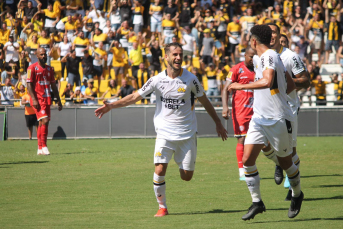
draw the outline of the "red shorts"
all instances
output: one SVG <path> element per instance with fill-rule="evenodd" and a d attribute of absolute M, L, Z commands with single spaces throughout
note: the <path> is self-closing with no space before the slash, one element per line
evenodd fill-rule
<path fill-rule="evenodd" d="M 241 137 L 246 136 L 249 126 L 250 120 L 252 120 L 247 118 L 241 119 L 234 117 L 232 117 L 233 122 L 234 136 L 235 137 Z"/>
<path fill-rule="evenodd" d="M 40 109 L 38 110 L 33 107 L 32 107 L 34 110 L 36 114 L 37 118 L 38 121 L 42 119 L 47 117 L 49 120 L 50 122 L 50 105 L 40 104 Z"/>

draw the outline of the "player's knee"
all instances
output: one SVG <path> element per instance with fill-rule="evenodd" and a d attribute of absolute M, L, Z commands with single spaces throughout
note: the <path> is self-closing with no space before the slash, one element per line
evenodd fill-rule
<path fill-rule="evenodd" d="M 192 179 L 193 175 L 193 171 L 189 171 L 181 169 L 180 170 L 180 176 L 182 180 L 186 181 L 190 181 Z"/>
<path fill-rule="evenodd" d="M 190 181 L 192 179 L 192 175 L 181 175 L 181 179 L 185 181 Z"/>

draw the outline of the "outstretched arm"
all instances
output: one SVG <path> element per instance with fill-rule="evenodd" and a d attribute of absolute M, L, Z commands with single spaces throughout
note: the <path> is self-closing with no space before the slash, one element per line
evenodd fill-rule
<path fill-rule="evenodd" d="M 96 116 L 100 119 L 104 114 L 108 112 L 112 109 L 124 107 L 131 105 L 143 99 L 143 97 L 137 92 L 134 93 L 129 95 L 117 101 L 110 103 L 104 101 L 104 105 L 101 107 L 95 110 L 95 116 Z"/>
<path fill-rule="evenodd" d="M 211 117 L 215 123 L 216 125 L 216 130 L 218 134 L 218 137 L 221 137 L 223 141 L 227 139 L 227 131 L 222 124 L 214 108 L 211 103 L 208 99 L 206 95 L 202 95 L 204 96 L 198 97 L 198 99 L 202 105 L 203 105 L 207 112 Z"/>

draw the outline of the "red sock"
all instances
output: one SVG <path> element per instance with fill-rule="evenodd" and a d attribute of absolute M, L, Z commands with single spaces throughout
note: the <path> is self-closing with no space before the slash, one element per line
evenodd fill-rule
<path fill-rule="evenodd" d="M 46 125 L 42 125 L 41 128 L 41 141 L 42 147 L 47 147 L 47 140 L 48 130 L 48 126 Z"/>
<path fill-rule="evenodd" d="M 38 145 L 38 149 L 42 149 L 41 138 L 41 126 L 38 126 L 37 131 L 37 137 Z"/>
<path fill-rule="evenodd" d="M 243 164 L 242 160 L 244 152 L 244 145 L 242 144 L 237 143 L 236 150 L 236 155 L 238 164 L 238 168 L 243 168 Z"/>

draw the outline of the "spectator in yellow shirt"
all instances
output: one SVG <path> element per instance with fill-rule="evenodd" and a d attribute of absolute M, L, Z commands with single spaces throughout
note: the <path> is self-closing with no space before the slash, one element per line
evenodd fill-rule
<path fill-rule="evenodd" d="M 137 72 L 139 68 L 140 63 L 144 62 L 143 61 L 142 48 L 141 43 L 141 39 L 140 39 L 137 41 L 133 42 L 133 48 L 130 52 L 129 57 L 129 62 L 131 66 L 132 72 L 132 76 L 135 78 L 132 80 L 132 84 L 135 89 L 137 89 L 137 84 L 136 86 L 137 78 Z"/>
<path fill-rule="evenodd" d="M 124 48 L 119 46 L 119 42 L 118 40 L 114 40 L 111 45 L 110 48 L 110 52 L 113 53 L 112 65 L 114 69 L 116 83 L 118 84 L 119 80 L 123 79 L 124 73 L 124 67 L 127 63 L 128 58 L 127 53 Z M 113 44 L 114 46 L 115 47 L 111 48 Z"/>
<path fill-rule="evenodd" d="M 94 80 L 92 79 L 87 80 L 88 86 L 85 91 L 85 98 L 87 98 L 87 105 L 93 105 L 97 103 L 95 99 L 97 97 L 98 89 L 99 88 L 94 87 Z"/>
<path fill-rule="evenodd" d="M 312 81 L 312 85 L 315 87 L 316 103 L 317 106 L 326 106 L 327 103 L 326 98 L 326 84 L 332 83 L 327 81 L 322 81 L 322 77 L 319 75 L 318 75 L 315 80 Z"/>

